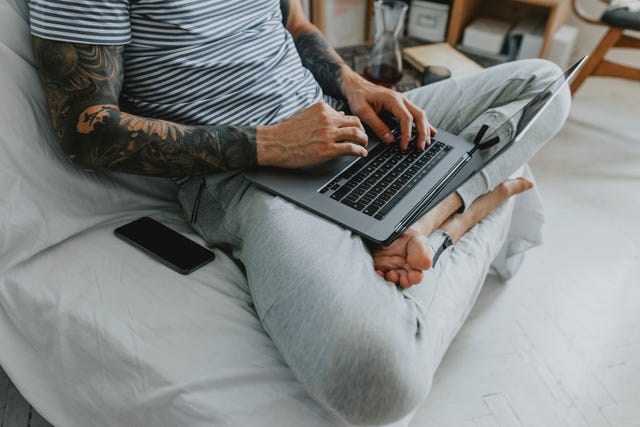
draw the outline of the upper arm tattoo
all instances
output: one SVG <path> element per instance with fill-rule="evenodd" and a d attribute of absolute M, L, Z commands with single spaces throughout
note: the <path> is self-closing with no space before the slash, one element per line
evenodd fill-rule
<path fill-rule="evenodd" d="M 74 109 L 85 108 L 91 104 L 106 104 L 117 105 L 118 96 L 122 87 L 123 73 L 122 58 L 123 48 L 119 46 L 107 46 L 83 45 L 47 40 L 34 37 L 34 52 L 38 69 L 48 102 L 52 123 L 59 141 L 64 142 L 64 134 L 69 120 L 73 121 Z"/>
<path fill-rule="evenodd" d="M 84 165 L 87 170 L 108 170 L 162 176 L 200 175 L 228 169 L 236 169 L 255 164 L 257 159 L 255 127 L 243 126 L 188 126 L 162 120 L 144 118 L 120 111 L 118 100 L 123 83 L 124 71 L 122 46 L 87 45 L 46 40 L 34 37 L 34 53 L 48 102 L 53 127 L 64 151 L 70 159 Z"/>
<path fill-rule="evenodd" d="M 325 94 L 338 98 L 343 98 L 342 87 L 341 68 L 343 64 L 335 57 L 331 54 L 331 49 L 327 42 L 319 32 L 314 30 L 310 30 L 301 33 L 294 38 L 295 44 L 304 66 L 309 69 L 322 88 Z"/>
<path fill-rule="evenodd" d="M 280 7 L 282 15 L 282 22 L 284 27 L 286 28 L 290 12 L 290 4 L 289 0 L 280 0 Z"/>

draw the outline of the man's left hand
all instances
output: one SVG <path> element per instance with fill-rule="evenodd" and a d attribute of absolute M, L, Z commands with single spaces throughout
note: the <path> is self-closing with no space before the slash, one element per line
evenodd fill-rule
<path fill-rule="evenodd" d="M 414 105 L 402 94 L 387 88 L 373 84 L 355 73 L 351 71 L 343 74 L 342 91 L 346 98 L 352 113 L 357 116 L 365 123 L 384 141 L 388 143 L 392 142 L 394 138 L 388 126 L 380 119 L 379 114 L 383 109 L 389 112 L 400 122 L 401 134 L 400 146 L 404 151 L 408 146 L 411 135 L 412 124 L 415 122 L 417 134 L 417 147 L 422 150 L 430 141 L 430 136 L 438 132 L 429 123 L 423 110 Z"/>

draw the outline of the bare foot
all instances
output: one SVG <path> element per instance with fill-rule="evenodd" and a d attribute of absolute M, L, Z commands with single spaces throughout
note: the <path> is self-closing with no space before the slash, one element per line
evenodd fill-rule
<path fill-rule="evenodd" d="M 397 284 L 403 288 L 407 288 L 422 281 L 423 277 L 423 271 L 429 269 L 432 263 L 431 250 L 428 244 L 426 235 L 413 228 L 409 228 L 400 236 L 388 246 L 382 247 L 373 253 L 374 266 L 378 274 L 387 280 Z"/>
<path fill-rule="evenodd" d="M 533 187 L 533 183 L 524 178 L 518 178 L 505 181 L 499 185 L 492 191 L 477 198 L 463 214 L 454 214 L 447 219 L 439 228 L 448 233 L 455 244 L 463 234 L 488 215 L 494 209 L 510 197 L 523 192 Z"/>
<path fill-rule="evenodd" d="M 373 254 L 374 267 L 380 276 L 404 288 L 420 283 L 423 278 L 423 271 L 429 269 L 432 264 L 432 256 L 427 237 L 435 228 L 439 228 L 447 232 L 455 243 L 465 232 L 479 222 L 504 201 L 510 197 L 532 188 L 534 184 L 523 178 L 508 180 L 500 184 L 492 191 L 479 197 L 461 214 L 453 214 L 438 227 L 425 226 L 425 223 L 416 223 L 389 245 L 376 250 Z"/>

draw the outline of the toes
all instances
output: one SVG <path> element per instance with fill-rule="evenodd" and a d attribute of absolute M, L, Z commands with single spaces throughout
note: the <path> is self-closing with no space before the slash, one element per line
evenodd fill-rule
<path fill-rule="evenodd" d="M 518 177 L 520 178 L 506 180 L 502 184 L 506 190 L 505 196 L 509 197 L 517 194 L 521 193 L 530 189 L 534 186 L 532 182 L 527 179 L 523 177 Z"/>
<path fill-rule="evenodd" d="M 376 269 L 375 272 L 384 279 L 385 277 L 385 273 L 381 270 Z"/>
<path fill-rule="evenodd" d="M 527 179 L 523 177 L 520 177 L 516 179 L 522 183 L 524 187 L 523 191 L 529 190 L 530 189 L 534 187 L 534 184 L 530 181 Z"/>
<path fill-rule="evenodd" d="M 400 273 L 400 277 L 398 282 L 399 286 L 405 289 L 411 286 L 411 284 L 409 281 L 408 276 L 406 271 L 402 270 L 401 269 Z"/>
<path fill-rule="evenodd" d="M 408 272 L 407 277 L 411 285 L 415 285 L 421 283 L 422 281 L 424 276 L 422 271 L 416 270 L 412 270 Z"/>
<path fill-rule="evenodd" d="M 387 272 L 385 276 L 388 281 L 398 284 L 400 277 L 400 275 L 397 270 L 392 270 L 388 272 Z"/>
<path fill-rule="evenodd" d="M 392 270 L 384 274 L 385 280 L 392 282 L 397 285 L 404 289 L 406 289 L 421 282 L 423 278 L 423 272 L 416 270 L 412 270 L 407 264 L 406 269 L 402 269 Z"/>

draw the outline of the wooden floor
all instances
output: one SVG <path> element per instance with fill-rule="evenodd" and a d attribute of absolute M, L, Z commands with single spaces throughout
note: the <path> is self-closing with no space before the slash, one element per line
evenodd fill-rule
<path fill-rule="evenodd" d="M 22 396 L 7 376 L 0 366 L 0 427 L 51 427 L 51 424 L 46 421 Z"/>
<path fill-rule="evenodd" d="M 545 205 L 544 245 L 529 252 L 518 274 L 508 283 L 488 280 L 468 320 L 454 341 L 437 372 L 432 392 L 411 423 L 411 427 L 533 426 L 538 427 L 640 427 L 640 223 L 637 216 L 640 211 L 640 126 L 638 119 L 639 82 L 594 77 L 588 79 L 576 94 L 571 115 L 564 128 L 530 163 Z"/>

